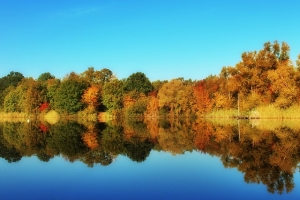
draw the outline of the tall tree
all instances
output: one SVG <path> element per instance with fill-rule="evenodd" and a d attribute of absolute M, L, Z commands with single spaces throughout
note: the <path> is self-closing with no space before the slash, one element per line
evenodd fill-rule
<path fill-rule="evenodd" d="M 0 79 L 0 110 L 3 109 L 4 109 L 4 99 L 5 97 L 8 93 L 8 91 L 4 91 L 9 87 L 12 86 L 16 87 L 20 81 L 24 78 L 23 74 L 20 74 L 22 73 L 12 71 L 7 75 L 1 78 Z"/>
<path fill-rule="evenodd" d="M 37 80 L 40 81 L 44 82 L 45 81 L 50 80 L 48 79 L 53 79 L 56 77 L 52 75 L 48 72 L 44 72 L 46 73 L 43 73 L 39 76 Z"/>
<path fill-rule="evenodd" d="M 23 107 L 23 101 L 22 103 L 23 95 L 24 92 L 21 87 L 13 88 L 15 87 L 10 87 L 10 89 L 9 93 L 5 96 L 4 103 L 4 111 L 7 112 L 22 112 L 24 110 Z"/>
<path fill-rule="evenodd" d="M 191 85 L 186 85 L 184 81 L 180 79 L 174 79 L 169 82 L 164 84 L 161 88 L 158 93 L 158 99 L 159 107 L 161 108 L 166 107 L 170 109 L 170 113 L 175 114 L 180 114 L 184 112 L 186 114 L 190 113 L 194 108 L 196 103 L 194 98 L 193 97 L 193 89 Z"/>
<path fill-rule="evenodd" d="M 284 62 L 279 64 L 278 68 L 275 70 L 270 70 L 268 73 L 268 77 L 271 82 L 271 88 L 274 93 L 277 97 L 275 101 L 275 105 L 281 108 L 286 108 L 290 107 L 293 103 L 295 103 L 296 99 L 299 94 L 299 89 L 297 89 L 295 79 L 294 81 L 295 71 L 291 63 L 287 62 Z"/>
<path fill-rule="evenodd" d="M 110 111 L 120 109 L 123 107 L 123 99 L 124 91 L 123 86 L 124 88 L 124 81 L 115 79 L 105 84 L 103 88 L 102 95 L 102 102 L 105 107 Z"/>
<path fill-rule="evenodd" d="M 201 114 L 205 113 L 209 111 L 211 107 L 211 99 L 209 98 L 209 94 L 205 86 L 205 81 L 202 80 L 202 81 L 197 82 L 193 89 L 194 89 L 194 96 L 196 100 L 198 109 L 200 113 Z"/>
<path fill-rule="evenodd" d="M 20 84 L 14 89 L 13 88 L 5 98 L 4 107 L 4 108 L 6 112 L 21 112 L 32 113 L 37 112 L 41 104 L 46 101 L 46 91 L 44 85 L 37 81 L 31 78 L 27 78 L 22 80 Z"/>
<path fill-rule="evenodd" d="M 83 95 L 82 96 L 82 101 L 87 104 L 89 108 L 93 110 L 93 109 L 97 109 L 97 108 L 100 104 L 100 91 L 99 87 L 95 86 L 91 86 L 89 87 L 85 90 Z"/>
<path fill-rule="evenodd" d="M 237 98 L 237 93 L 242 99 L 242 101 L 249 101 L 249 99 L 255 99 L 254 96 L 258 95 L 264 104 L 268 104 L 274 102 L 277 97 L 270 88 L 272 83 L 271 82 L 269 72 L 272 71 L 276 71 L 282 63 L 289 63 L 289 46 L 284 42 L 280 45 L 276 40 L 273 44 L 269 42 L 265 42 L 263 49 L 259 51 L 247 52 L 242 53 L 242 61 L 236 65 L 236 70 L 231 71 L 230 75 L 228 79 L 228 90 L 235 95 L 235 98 Z M 250 105 L 249 103 L 248 109 L 254 106 L 254 104 Z"/>
<path fill-rule="evenodd" d="M 99 71 L 100 70 L 96 70 L 92 67 L 89 67 L 88 69 L 81 74 L 82 78 L 92 84 L 99 84 L 103 86 L 105 83 L 110 81 L 114 79 L 115 78 L 111 70 L 104 68 Z"/>
<path fill-rule="evenodd" d="M 153 90 L 153 87 L 151 83 L 144 73 L 140 72 L 136 72 L 138 73 L 134 73 L 127 78 L 125 82 L 124 88 L 126 92 L 134 91 L 135 90 L 139 93 L 143 93 L 147 95 L 147 94 Z"/>
<path fill-rule="evenodd" d="M 81 100 L 84 92 L 87 88 L 88 87 L 88 83 L 84 81 L 73 79 L 72 78 L 66 80 L 61 83 L 59 88 L 56 91 L 54 98 L 54 104 L 55 108 L 61 111 L 70 113 L 74 113 L 79 111 L 83 109 L 84 108 L 84 104 Z"/>
<path fill-rule="evenodd" d="M 39 109 L 42 103 L 45 102 L 46 102 L 46 86 L 40 82 L 36 81 L 31 78 L 27 79 L 26 78 L 26 82 L 22 83 L 22 87 L 23 86 L 25 91 L 23 99 L 24 111 L 27 113 L 36 113 Z"/>

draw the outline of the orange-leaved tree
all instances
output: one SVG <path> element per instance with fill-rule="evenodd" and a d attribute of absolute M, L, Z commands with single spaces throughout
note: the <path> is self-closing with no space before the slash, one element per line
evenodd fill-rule
<path fill-rule="evenodd" d="M 201 114 L 205 113 L 209 111 L 211 107 L 211 99 L 209 98 L 209 94 L 207 89 L 205 87 L 205 80 L 204 82 L 203 80 L 196 83 L 193 89 L 194 89 L 194 96 L 196 100 L 198 109 L 200 113 Z"/>
<path fill-rule="evenodd" d="M 99 102 L 100 96 L 100 87 L 95 86 L 91 85 L 93 86 L 88 87 L 84 92 L 82 96 L 82 101 L 87 104 L 90 109 L 96 109 L 100 104 L 100 100 Z"/>

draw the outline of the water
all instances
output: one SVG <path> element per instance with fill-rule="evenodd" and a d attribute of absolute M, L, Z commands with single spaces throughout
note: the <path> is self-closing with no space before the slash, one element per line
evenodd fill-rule
<path fill-rule="evenodd" d="M 38 124 L 12 123 L 1 124 L 1 130 L 0 189 L 1 199 L 255 199 L 300 199 L 300 178 L 298 164 L 299 146 L 297 140 L 300 136 L 294 127 L 277 128 L 282 126 L 263 128 L 242 124 L 239 128 L 235 125 L 204 123 L 195 122 L 200 129 L 195 129 L 196 125 L 192 123 L 178 125 L 161 123 L 156 126 L 151 126 L 141 123 L 134 123 L 127 127 L 112 125 L 83 125 L 73 122 L 64 123 L 48 126 L 46 130 Z M 285 153 L 284 162 L 280 162 L 281 152 Z M 91 129 L 96 133 L 96 141 L 92 142 L 94 138 Z"/>

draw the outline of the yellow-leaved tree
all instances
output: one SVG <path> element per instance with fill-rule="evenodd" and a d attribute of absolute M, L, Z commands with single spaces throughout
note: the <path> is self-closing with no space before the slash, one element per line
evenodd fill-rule
<path fill-rule="evenodd" d="M 88 105 L 88 108 L 92 109 L 96 109 L 100 104 L 100 100 L 99 102 L 100 96 L 100 87 L 95 86 L 91 85 L 93 86 L 88 87 L 84 92 L 82 96 L 82 101 Z"/>

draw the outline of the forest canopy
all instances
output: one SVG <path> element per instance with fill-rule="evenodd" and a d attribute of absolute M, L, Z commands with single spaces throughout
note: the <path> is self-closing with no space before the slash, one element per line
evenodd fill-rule
<path fill-rule="evenodd" d="M 61 79 L 55 77 L 49 72 L 45 72 L 36 79 L 25 77 L 20 72 L 11 72 L 0 79 L 0 111 L 5 112 L 15 112 L 37 114 L 51 109 L 61 113 L 72 114 L 80 112 L 94 113 L 105 112 L 113 114 L 124 113 L 128 116 L 155 116 L 169 114 L 176 116 L 188 116 L 192 115 L 201 116 L 216 110 L 224 110 L 237 109 L 244 113 L 248 113 L 260 107 L 271 105 L 278 109 L 286 109 L 299 104 L 300 90 L 300 54 L 294 64 L 290 58 L 290 48 L 286 42 L 265 42 L 261 50 L 241 53 L 241 61 L 234 66 L 224 66 L 218 75 L 212 75 L 200 80 L 186 80 L 182 78 L 175 78 L 171 80 L 160 80 L 151 82 L 143 72 L 137 72 L 124 79 L 118 79 L 111 70 L 105 68 L 100 70 L 90 67 L 82 73 L 71 72 Z"/>

